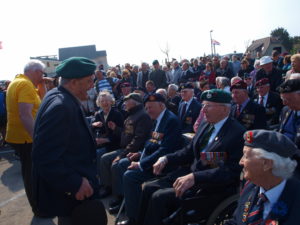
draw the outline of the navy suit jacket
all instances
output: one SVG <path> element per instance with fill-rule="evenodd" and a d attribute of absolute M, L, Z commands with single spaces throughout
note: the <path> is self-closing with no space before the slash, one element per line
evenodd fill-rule
<path fill-rule="evenodd" d="M 179 105 L 178 112 L 178 116 L 181 121 L 181 123 L 182 133 L 186 133 L 193 132 L 193 126 L 197 119 L 199 115 L 201 109 L 201 105 L 194 97 L 191 103 L 186 111 L 182 117 L 182 110 L 184 103 L 182 100 L 180 104 Z"/>
<path fill-rule="evenodd" d="M 300 187 L 300 181 L 294 178 L 290 178 L 292 179 L 288 179 L 285 187 L 277 202 L 265 220 L 258 224 L 259 225 L 266 224 L 266 221 L 276 221 L 281 225 L 295 225 L 300 223 L 300 215 L 299 211 L 300 205 L 300 193 L 299 191 Z M 244 189 L 241 194 L 236 211 L 235 211 L 233 219 L 224 224 L 229 225 L 244 225 L 249 223 L 242 221 L 242 217 L 244 212 L 245 204 L 248 200 L 250 195 L 254 194 L 258 194 L 259 189 L 255 184 L 249 183 Z M 250 204 L 252 205 L 253 201 L 250 200 Z"/>
<path fill-rule="evenodd" d="M 157 133 L 163 134 L 162 140 L 157 142 L 151 138 L 151 139 L 146 142 L 142 157 L 140 161 L 140 165 L 143 170 L 152 170 L 152 166 L 158 159 L 158 158 L 167 154 L 175 151 L 181 148 L 182 140 L 181 132 L 180 127 L 180 122 L 176 115 L 174 115 L 170 110 L 166 110 L 162 118 L 158 127 Z"/>
<path fill-rule="evenodd" d="M 97 198 L 99 186 L 96 176 L 96 146 L 91 129 L 85 118 L 79 102 L 71 93 L 61 86 L 47 93 L 39 109 L 35 123 L 34 134 L 32 159 L 33 167 L 33 174 L 32 178 L 33 184 L 33 193 L 39 212 L 47 215 L 58 216 L 70 216 L 72 211 L 80 202 L 75 199 L 75 195 L 78 191 L 81 185 L 83 177 L 87 178 L 94 191 L 94 195 L 90 198 Z"/>
<path fill-rule="evenodd" d="M 279 123 L 279 118 L 283 105 L 282 106 L 282 101 L 279 95 L 279 94 L 270 91 L 268 97 L 265 108 L 266 112 L 266 118 L 269 126 L 270 125 L 274 125 Z M 257 95 L 254 100 L 258 105 L 259 103 L 259 96 Z"/>
<path fill-rule="evenodd" d="M 195 185 L 216 184 L 220 186 L 238 182 L 241 170 L 241 166 L 239 166 L 239 161 L 242 156 L 242 152 L 244 143 L 243 135 L 246 130 L 242 125 L 233 118 L 228 117 L 212 143 L 207 146 L 206 152 L 226 152 L 228 156 L 227 160 L 219 163 L 217 167 L 213 168 L 204 164 L 200 157 L 200 153 L 203 150 L 198 148 L 199 142 L 203 136 L 205 130 L 209 125 L 205 120 L 201 123 L 197 132 L 189 145 L 178 151 L 172 154 L 167 155 L 168 162 L 167 166 L 175 166 L 173 165 L 181 166 L 188 165 L 190 166 L 188 170 L 184 171 L 185 174 L 192 172 L 195 176 Z M 173 180 L 176 179 L 176 172 L 175 170 Z M 184 170 L 184 168 L 179 168 L 179 170 Z M 178 176 L 184 175 L 183 173 Z M 170 176 L 173 176 L 171 172 Z"/>
<path fill-rule="evenodd" d="M 266 121 L 267 121 L 264 107 L 261 106 L 251 100 L 250 100 L 244 108 L 238 117 L 236 117 L 236 112 L 237 108 L 236 104 L 232 106 L 231 111 L 231 113 L 232 117 L 236 118 L 247 130 L 260 129 L 266 129 L 267 125 Z"/>

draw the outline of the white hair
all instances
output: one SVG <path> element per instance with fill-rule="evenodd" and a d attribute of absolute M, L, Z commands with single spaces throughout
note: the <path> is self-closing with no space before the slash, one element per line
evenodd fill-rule
<path fill-rule="evenodd" d="M 171 89 L 175 91 L 178 91 L 178 86 L 175 84 L 169 84 L 168 87 L 168 89 Z"/>
<path fill-rule="evenodd" d="M 166 100 L 167 96 L 167 91 L 165 89 L 161 88 L 159 89 L 158 90 L 157 88 L 156 93 L 161 94 Z"/>
<path fill-rule="evenodd" d="M 216 82 L 217 82 L 223 87 L 230 86 L 230 80 L 226 77 L 218 76 L 220 77 L 216 77 Z"/>
<path fill-rule="evenodd" d="M 288 79 L 300 79 L 300 73 L 294 73 L 290 75 Z"/>
<path fill-rule="evenodd" d="M 296 160 L 293 160 L 289 158 L 282 157 L 275 153 L 266 151 L 266 150 L 259 148 L 254 148 L 251 150 L 258 154 L 257 155 L 258 158 L 262 158 L 269 159 L 273 161 L 273 165 L 272 172 L 274 176 L 280 177 L 283 179 L 287 179 L 292 176 L 297 164 Z"/>
<path fill-rule="evenodd" d="M 96 104 L 99 108 L 100 106 L 100 102 L 101 98 L 104 98 L 105 97 L 109 99 L 112 103 L 112 106 L 115 102 L 115 99 L 112 94 L 108 91 L 101 91 L 98 96 L 96 100 Z"/>
<path fill-rule="evenodd" d="M 25 65 L 24 69 L 24 73 L 28 72 L 29 71 L 35 71 L 39 70 L 44 71 L 45 67 L 46 67 L 44 63 L 39 60 L 31 60 Z"/>

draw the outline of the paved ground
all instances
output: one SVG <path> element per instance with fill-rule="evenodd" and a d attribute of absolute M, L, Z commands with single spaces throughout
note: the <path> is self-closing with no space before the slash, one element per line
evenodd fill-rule
<path fill-rule="evenodd" d="M 0 216 L 0 225 L 57 225 L 57 219 L 36 219 L 33 215 L 25 194 L 23 183 L 21 175 L 20 162 L 14 158 L 12 150 L 8 148 L 2 148 L 0 151 Z M 115 218 L 107 213 L 109 222 L 108 223 L 109 225 L 113 225 Z M 103 201 L 106 206 L 109 200 L 108 198 Z"/>

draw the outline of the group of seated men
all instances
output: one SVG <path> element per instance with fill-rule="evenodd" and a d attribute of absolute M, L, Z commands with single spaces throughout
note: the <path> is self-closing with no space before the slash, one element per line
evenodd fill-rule
<path fill-rule="evenodd" d="M 179 85 L 179 93 L 176 93 L 176 85 L 170 84 L 167 91 L 163 88 L 146 92 L 138 88 L 132 92 L 130 83 L 124 82 L 120 84 L 121 96 L 114 108 L 114 97 L 112 93 L 105 91 L 100 92 L 97 101 L 100 108 L 95 117 L 91 119 L 91 124 L 95 132 L 98 148 L 98 172 L 102 186 L 101 197 L 106 197 L 112 193 L 115 198 L 110 204 L 109 212 L 115 213 L 119 210 L 121 202 L 125 198 L 125 211 L 128 219 L 118 224 L 163 224 L 163 220 L 169 216 L 182 204 L 182 200 L 196 196 L 198 200 L 189 205 L 190 208 L 200 211 L 201 217 L 206 218 L 223 199 L 236 193 L 242 167 L 245 179 L 251 182 L 245 186 L 235 217 L 227 224 L 252 224 L 258 221 L 283 221 L 283 224 L 295 224 L 299 217 L 295 211 L 300 194 L 291 195 L 285 193 L 300 187 L 300 183 L 291 176 L 297 165 L 293 160 L 298 158 L 300 141 L 299 136 L 300 119 L 298 111 L 300 110 L 300 80 L 298 74 L 293 74 L 285 81 L 264 69 L 263 65 L 273 64 L 269 56 L 261 59 L 262 68 L 257 73 L 255 79 L 246 74 L 244 78 L 234 77 L 227 90 L 216 82 L 217 88 L 210 85 L 206 79 L 200 81 L 200 88 L 193 82 L 186 82 Z M 254 202 L 258 201 L 257 195 L 265 191 L 268 199 L 260 217 L 253 218 Z M 279 217 L 271 217 L 281 200 L 287 212 L 280 211 Z M 183 138 L 184 133 L 195 133 L 190 141 Z"/>

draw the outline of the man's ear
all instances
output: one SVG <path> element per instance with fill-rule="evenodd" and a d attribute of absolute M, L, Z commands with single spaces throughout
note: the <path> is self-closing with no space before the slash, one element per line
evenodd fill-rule
<path fill-rule="evenodd" d="M 273 166 L 273 160 L 269 159 L 264 159 L 263 162 L 263 170 L 265 171 L 272 170 Z"/>

